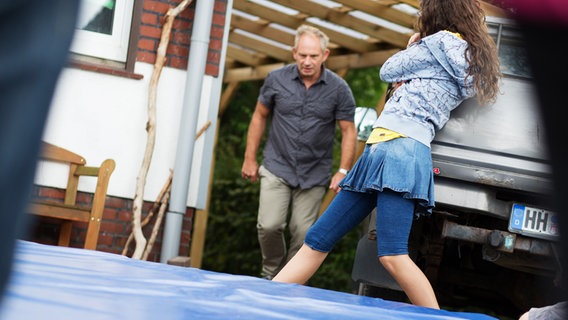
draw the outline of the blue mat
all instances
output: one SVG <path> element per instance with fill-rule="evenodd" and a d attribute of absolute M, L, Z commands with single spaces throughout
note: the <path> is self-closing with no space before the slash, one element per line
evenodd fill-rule
<path fill-rule="evenodd" d="M 82 320 L 119 319 L 123 320 L 164 319 L 323 319 L 496 319 L 483 314 L 435 310 L 397 302 L 293 284 L 278 283 L 249 276 L 233 275 L 132 259 L 124 256 L 91 250 L 43 245 L 19 240 L 16 250 L 14 271 L 0 315 L 1 320 L 35 319 Z"/>

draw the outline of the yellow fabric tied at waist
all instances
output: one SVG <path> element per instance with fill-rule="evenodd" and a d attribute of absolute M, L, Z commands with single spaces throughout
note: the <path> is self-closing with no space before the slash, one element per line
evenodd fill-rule
<path fill-rule="evenodd" d="M 378 128 L 374 128 L 366 142 L 366 144 L 372 144 L 380 142 L 383 142 L 402 137 L 407 137 L 404 135 L 399 133 L 385 128 L 379 127 Z"/>

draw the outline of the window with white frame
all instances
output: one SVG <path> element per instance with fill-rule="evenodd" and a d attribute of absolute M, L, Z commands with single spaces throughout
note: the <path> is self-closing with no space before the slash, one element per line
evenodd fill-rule
<path fill-rule="evenodd" d="M 128 43 L 130 34 L 134 0 L 81 0 L 78 22 L 76 27 L 74 39 L 70 50 L 75 53 L 93 57 L 121 62 L 126 62 L 128 50 Z"/>

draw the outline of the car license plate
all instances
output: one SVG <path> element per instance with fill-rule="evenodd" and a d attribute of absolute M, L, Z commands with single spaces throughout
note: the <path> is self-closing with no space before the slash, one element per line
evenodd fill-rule
<path fill-rule="evenodd" d="M 559 223 L 557 214 L 551 211 L 539 208 L 531 207 L 515 203 L 512 207 L 511 217 L 509 223 L 509 231 L 512 232 L 521 234 L 532 237 L 552 240 L 556 240 L 560 237 L 559 228 Z"/>

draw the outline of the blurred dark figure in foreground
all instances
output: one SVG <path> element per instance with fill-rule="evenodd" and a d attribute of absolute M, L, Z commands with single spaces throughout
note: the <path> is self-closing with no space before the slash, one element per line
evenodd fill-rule
<path fill-rule="evenodd" d="M 563 201 L 568 194 L 568 149 L 566 148 L 567 126 L 566 118 L 560 115 L 565 113 L 564 108 L 568 105 L 566 93 L 566 76 L 568 72 L 568 63 L 565 52 L 560 49 L 560 44 L 564 42 L 568 33 L 568 3 L 564 0 L 507 0 L 507 5 L 513 9 L 515 18 L 519 23 L 527 43 L 529 60 L 537 88 L 538 96 L 544 121 L 552 167 L 555 190 L 553 208 L 560 213 L 566 210 Z M 566 303 L 559 303 L 552 306 L 540 308 L 533 308 L 522 316 L 529 320 L 542 319 L 567 319 Z M 568 293 L 568 264 L 566 260 L 568 253 L 568 213 L 560 214 L 561 246 L 561 261 L 563 276 L 560 285 Z"/>
<path fill-rule="evenodd" d="M 27 231 L 29 215 L 24 212 L 33 183 L 40 143 L 49 109 L 58 77 L 68 58 L 68 52 L 73 35 L 78 11 L 79 1 L 56 0 L 20 0 L 16 1 L 0 0 L 0 75 L 0 303 L 2 303 L 4 295 L 10 276 L 16 239 L 21 238 Z"/>

